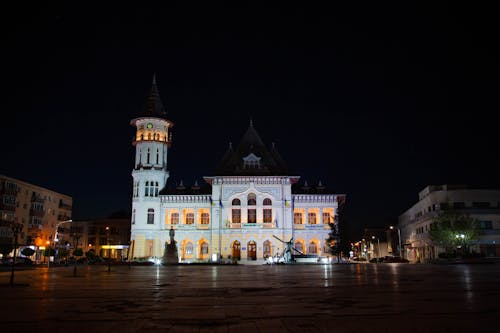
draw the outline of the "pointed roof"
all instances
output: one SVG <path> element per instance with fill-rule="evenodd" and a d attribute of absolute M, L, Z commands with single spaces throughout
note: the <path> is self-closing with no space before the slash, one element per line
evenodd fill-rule
<path fill-rule="evenodd" d="M 223 175 L 227 176 L 236 175 L 288 175 L 288 169 L 282 158 L 279 155 L 274 146 L 270 152 L 266 147 L 253 125 L 253 121 L 251 119 L 247 130 L 244 134 L 238 145 L 234 150 L 231 144 L 225 153 L 222 159 L 216 168 L 215 175 Z"/>
<path fill-rule="evenodd" d="M 158 117 L 163 118 L 166 116 L 166 112 L 160 97 L 156 81 L 156 74 L 153 74 L 153 78 L 152 87 L 150 92 L 146 99 L 143 109 L 142 116 Z"/>

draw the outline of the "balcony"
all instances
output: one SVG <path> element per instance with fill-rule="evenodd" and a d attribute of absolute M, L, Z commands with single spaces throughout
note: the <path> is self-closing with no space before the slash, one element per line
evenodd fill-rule
<path fill-rule="evenodd" d="M 305 225 L 303 224 L 293 224 L 293 228 L 296 229 L 305 229 Z"/>
<path fill-rule="evenodd" d="M 16 205 L 14 204 L 8 204 L 1 202 L 0 203 L 0 210 L 9 211 L 10 211 L 14 212 L 16 209 Z"/>
<path fill-rule="evenodd" d="M 307 224 L 303 226 L 305 226 L 305 229 L 313 230 L 322 229 L 330 229 L 329 225 L 327 224 Z"/>
<path fill-rule="evenodd" d="M 206 230 L 210 228 L 210 224 L 203 224 L 199 223 L 198 225 L 197 223 L 197 229 L 199 229 Z"/>
<path fill-rule="evenodd" d="M 31 208 L 30 211 L 30 217 L 44 217 L 45 213 L 43 210 L 35 209 Z"/>

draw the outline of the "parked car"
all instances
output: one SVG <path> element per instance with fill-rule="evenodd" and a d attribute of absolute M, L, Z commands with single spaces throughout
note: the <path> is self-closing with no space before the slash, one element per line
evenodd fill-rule
<path fill-rule="evenodd" d="M 383 258 L 383 262 L 388 263 L 408 263 L 410 262 L 406 259 L 402 258 L 398 256 L 387 256 Z"/>
<path fill-rule="evenodd" d="M 26 257 L 16 257 L 16 265 L 32 265 L 33 263 L 33 262 L 30 258 Z M 2 260 L 2 264 L 8 265 L 12 265 L 13 263 L 13 259 L 11 256 L 10 258 L 6 258 Z"/>

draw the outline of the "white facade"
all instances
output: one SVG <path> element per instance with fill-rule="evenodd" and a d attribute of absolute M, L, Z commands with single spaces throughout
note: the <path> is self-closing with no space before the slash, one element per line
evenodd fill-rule
<path fill-rule="evenodd" d="M 451 210 L 467 214 L 480 221 L 481 235 L 472 249 L 487 256 L 500 256 L 500 190 L 476 189 L 468 189 L 464 186 L 442 185 L 440 186 L 428 186 L 419 193 L 419 201 L 399 217 L 399 227 L 401 231 L 401 239 L 404 246 L 406 259 L 416 262 L 423 262 L 436 259 L 441 249 L 432 245 L 429 233 L 434 217 L 444 210 Z"/>
<path fill-rule="evenodd" d="M 292 186 L 300 177 L 287 175 L 283 168 L 283 162 L 275 150 L 267 151 L 251 123 L 236 151 L 231 148 L 222 159 L 232 168 L 230 172 L 203 178 L 210 186 L 211 191 L 169 191 L 166 184 L 170 173 L 167 169 L 167 153 L 171 143 L 170 127 L 174 124 L 165 119 L 162 106 L 154 83 L 149 102 L 149 112 L 146 116 L 135 119 L 130 123 L 137 128 L 134 144 L 136 149 L 135 165 L 132 175 L 134 181 L 132 205 L 131 248 L 131 258 L 163 257 L 166 243 L 170 241 L 169 232 L 173 227 L 181 262 L 206 261 L 231 258 L 238 260 L 260 260 L 283 251 L 284 244 L 274 237 L 288 242 L 293 236 L 295 248 L 306 254 L 325 255 L 325 241 L 331 229 L 328 223 L 334 223 L 339 203 L 344 201 L 345 195 L 327 194 L 292 194 Z"/>

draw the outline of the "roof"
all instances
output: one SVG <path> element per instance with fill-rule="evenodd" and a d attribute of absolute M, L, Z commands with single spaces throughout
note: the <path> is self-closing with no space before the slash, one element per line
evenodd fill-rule
<path fill-rule="evenodd" d="M 273 142 L 270 150 L 266 147 L 253 125 L 251 120 L 250 125 L 237 146 L 234 150 L 232 144 L 229 145 L 228 149 L 215 169 L 214 174 L 223 176 L 244 175 L 266 176 L 267 175 L 288 175 L 288 167 L 278 152 Z"/>
<path fill-rule="evenodd" d="M 159 195 L 195 195 L 208 194 L 212 194 L 212 190 L 210 185 L 206 184 L 199 186 L 197 180 L 193 185 L 189 186 L 184 185 L 182 180 L 178 182 L 172 181 L 174 180 L 169 179 L 166 186 L 160 191 Z"/>
<path fill-rule="evenodd" d="M 151 91 L 147 97 L 142 110 L 141 117 L 154 117 L 165 118 L 166 112 L 160 97 L 156 81 L 156 77 L 157 76 L 153 75 L 153 79 Z"/>

